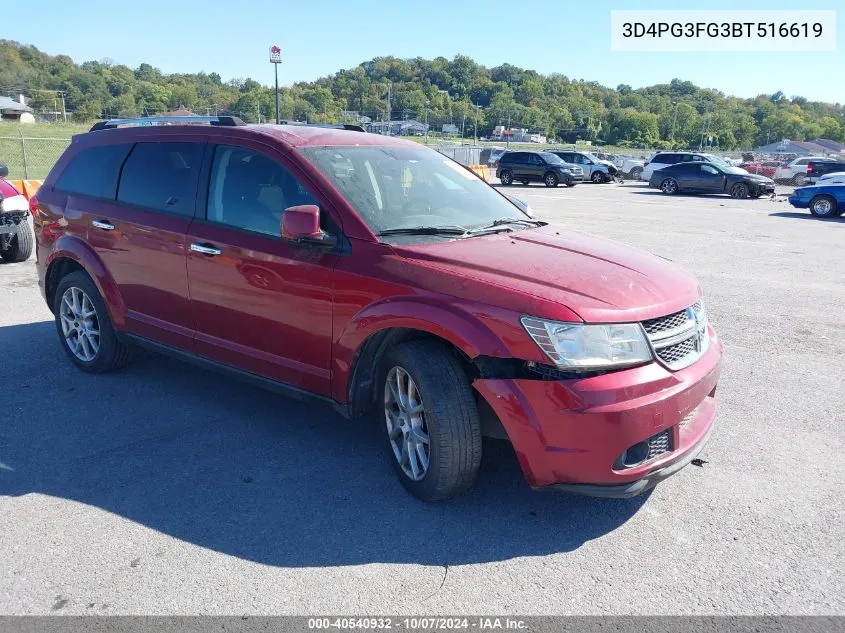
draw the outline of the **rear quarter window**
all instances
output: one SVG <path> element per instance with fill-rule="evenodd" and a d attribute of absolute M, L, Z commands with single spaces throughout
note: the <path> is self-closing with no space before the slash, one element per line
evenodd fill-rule
<path fill-rule="evenodd" d="M 82 150 L 75 156 L 70 161 L 56 181 L 55 189 L 64 193 L 94 197 L 114 200 L 121 167 L 133 144 L 123 144 L 105 145 L 92 147 Z"/>
<path fill-rule="evenodd" d="M 655 157 L 654 162 L 660 164 L 675 164 L 679 162 L 680 156 L 677 154 L 663 154 Z"/>

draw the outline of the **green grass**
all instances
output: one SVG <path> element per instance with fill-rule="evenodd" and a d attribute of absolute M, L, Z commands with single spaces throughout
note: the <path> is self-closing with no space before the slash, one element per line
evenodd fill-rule
<path fill-rule="evenodd" d="M 20 124 L 10 121 L 0 121 L 0 161 L 8 166 L 10 179 L 22 178 L 37 179 L 44 179 L 56 161 L 68 145 L 72 136 L 90 129 L 90 125 L 60 122 L 50 123 Z"/>

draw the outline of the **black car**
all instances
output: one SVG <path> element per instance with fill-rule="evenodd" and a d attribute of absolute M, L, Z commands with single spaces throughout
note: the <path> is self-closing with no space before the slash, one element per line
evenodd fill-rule
<path fill-rule="evenodd" d="M 830 173 L 845 171 L 845 162 L 841 161 L 829 161 L 812 161 L 807 164 L 807 183 L 816 183 L 821 176 Z"/>
<path fill-rule="evenodd" d="M 555 187 L 561 183 L 571 187 L 583 180 L 583 171 L 576 166 L 565 163 L 561 158 L 549 152 L 535 151 L 515 151 L 504 153 L 499 160 L 496 169 L 496 175 L 503 185 L 510 185 L 517 181 L 527 186 L 530 182 L 542 182 L 548 187 Z"/>
<path fill-rule="evenodd" d="M 759 197 L 766 194 L 772 194 L 775 190 L 775 184 L 773 180 L 764 176 L 749 173 L 742 169 L 710 163 L 696 162 L 684 162 L 668 166 L 653 172 L 649 181 L 649 187 L 660 189 L 665 194 L 673 194 L 681 192 L 698 193 L 725 193 L 734 198 Z"/>

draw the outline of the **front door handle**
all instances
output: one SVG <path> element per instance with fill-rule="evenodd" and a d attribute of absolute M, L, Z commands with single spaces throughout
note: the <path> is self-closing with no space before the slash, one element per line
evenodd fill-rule
<path fill-rule="evenodd" d="M 221 250 L 208 244 L 204 243 L 192 243 L 190 247 L 191 251 L 200 253 L 211 256 L 214 256 L 222 254 Z"/>
<path fill-rule="evenodd" d="M 91 223 L 93 227 L 103 230 L 111 231 L 115 229 L 115 226 L 111 223 L 107 221 L 103 220 L 93 220 Z"/>

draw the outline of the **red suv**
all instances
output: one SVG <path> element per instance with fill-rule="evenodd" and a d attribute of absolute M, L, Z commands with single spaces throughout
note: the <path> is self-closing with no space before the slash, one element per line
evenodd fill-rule
<path fill-rule="evenodd" d="M 687 272 L 662 258 L 535 220 L 463 166 L 414 142 L 323 126 L 245 125 L 235 118 L 202 118 L 157 125 L 157 120 L 105 122 L 73 140 L 34 200 L 39 282 L 66 353 L 77 367 L 92 374 L 123 366 L 134 345 L 147 346 L 294 394 L 328 401 L 350 418 L 375 412 L 384 431 L 385 449 L 404 487 L 423 500 L 445 499 L 471 487 L 481 460 L 482 434 L 510 439 L 529 484 L 601 496 L 629 498 L 689 464 L 711 435 L 722 348 L 708 322 L 698 283 Z"/>

